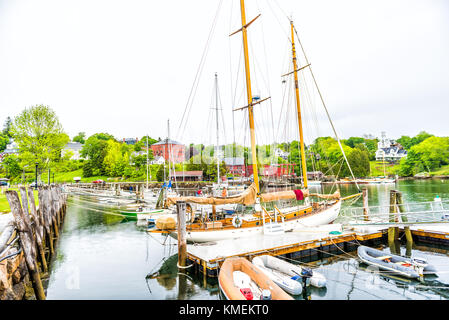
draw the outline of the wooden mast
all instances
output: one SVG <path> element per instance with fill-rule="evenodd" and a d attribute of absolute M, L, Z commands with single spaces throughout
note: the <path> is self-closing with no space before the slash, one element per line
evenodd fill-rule
<path fill-rule="evenodd" d="M 248 49 L 247 36 L 247 28 L 249 24 L 247 25 L 246 19 L 245 8 L 244 0 L 240 0 L 241 14 L 243 43 L 245 65 L 246 85 L 248 108 L 249 121 L 251 142 L 252 162 L 254 182 L 256 186 L 257 198 L 260 192 L 258 171 L 257 162 L 256 145 L 255 138 L 254 119 L 253 112 L 252 93 L 251 86 L 250 69 Z"/>
<path fill-rule="evenodd" d="M 293 21 L 290 21 L 291 25 L 291 32 L 292 54 L 294 75 L 295 87 L 296 100 L 297 112 L 299 132 L 300 140 L 301 162 L 302 166 L 303 180 L 304 188 L 306 189 L 308 188 L 307 179 L 307 171 L 305 155 L 304 141 L 303 134 L 302 121 L 300 105 L 299 88 L 298 81 L 298 77 L 297 70 L 298 72 L 296 53 L 294 38 L 294 30 Z"/>

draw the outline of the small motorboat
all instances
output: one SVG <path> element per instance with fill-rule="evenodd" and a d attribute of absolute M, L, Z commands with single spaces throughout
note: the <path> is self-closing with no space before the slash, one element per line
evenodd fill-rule
<path fill-rule="evenodd" d="M 306 286 L 310 284 L 311 285 L 318 288 L 322 288 L 326 286 L 326 280 L 325 276 L 319 273 L 308 268 L 304 268 L 298 265 L 293 264 L 281 259 L 268 255 L 262 255 L 257 257 L 253 258 L 252 262 L 258 266 L 260 265 L 271 271 L 288 277 L 298 283 L 298 281 L 302 281 Z M 288 291 L 275 281 L 282 288 L 288 292 Z"/>
<path fill-rule="evenodd" d="M 141 207 L 140 207 L 135 210 L 124 211 L 120 211 L 120 214 L 127 216 L 136 217 L 141 220 L 145 220 L 148 216 L 160 214 L 171 213 L 171 210 L 165 209 L 153 209 Z"/>
<path fill-rule="evenodd" d="M 228 300 L 292 300 L 293 298 L 285 292 L 267 276 L 256 266 L 244 258 L 238 257 L 236 258 L 227 258 L 223 263 L 219 272 L 218 280 L 221 291 Z"/>
<path fill-rule="evenodd" d="M 436 270 L 433 266 L 429 265 L 424 258 L 408 258 L 392 254 L 386 255 L 383 251 L 364 246 L 358 246 L 357 252 L 360 259 L 367 264 L 376 266 L 380 269 L 388 271 L 410 278 L 418 279 L 423 277 L 426 274 L 435 274 Z"/>

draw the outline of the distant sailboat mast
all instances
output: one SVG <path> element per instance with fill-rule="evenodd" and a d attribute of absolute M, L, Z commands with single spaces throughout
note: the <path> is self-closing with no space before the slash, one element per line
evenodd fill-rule
<path fill-rule="evenodd" d="M 148 179 L 149 173 L 149 146 L 148 139 L 148 135 L 147 133 L 146 142 L 147 151 L 146 168 L 146 188 L 148 191 L 149 187 L 149 183 Z"/>

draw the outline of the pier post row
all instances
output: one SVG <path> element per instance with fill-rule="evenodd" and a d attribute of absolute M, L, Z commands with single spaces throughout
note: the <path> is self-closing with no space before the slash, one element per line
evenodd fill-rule
<path fill-rule="evenodd" d="M 32 188 L 19 187 L 20 197 L 17 191 L 13 190 L 6 191 L 6 197 L 11 209 L 13 219 L 3 231 L 0 237 L 0 300 L 12 300 L 31 299 L 43 300 L 47 297 L 41 280 L 48 277 L 48 263 L 54 254 L 56 242 L 59 236 L 66 209 L 67 195 L 62 193 L 61 187 L 57 186 L 42 187 L 36 192 L 39 204 L 37 209 L 35 195 Z"/>

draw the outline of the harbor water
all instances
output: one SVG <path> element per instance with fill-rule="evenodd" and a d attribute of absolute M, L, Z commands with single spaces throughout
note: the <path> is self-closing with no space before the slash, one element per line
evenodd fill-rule
<path fill-rule="evenodd" d="M 143 227 L 118 215 L 115 208 L 96 203 L 94 198 L 74 195 L 69 197 L 66 217 L 57 247 L 57 255 L 51 263 L 50 276 L 45 284 L 48 299 L 220 299 L 218 284 L 216 279 L 205 279 L 201 276 L 178 273 L 177 264 L 177 242 L 172 238 L 157 234 L 148 234 Z M 412 251 L 412 256 L 424 257 L 438 269 L 438 276 L 427 277 L 422 281 L 411 280 L 389 274 L 373 272 L 371 268 L 359 262 L 355 251 L 331 256 L 327 258 L 306 263 L 327 277 L 327 287 L 322 289 L 310 288 L 295 299 L 342 299 L 347 300 L 372 299 L 449 299 L 449 248 L 424 245 L 416 242 Z M 387 204 L 389 200 L 389 190 L 395 188 L 403 193 L 404 202 L 432 201 L 437 195 L 444 200 L 449 198 L 449 180 L 403 180 L 396 185 L 368 185 L 370 206 Z M 340 185 L 342 196 L 356 192 L 355 185 Z M 360 199 L 353 206 L 363 206 Z M 384 245 L 383 250 L 388 253 L 390 249 Z M 405 247 L 400 251 L 405 254 Z"/>

